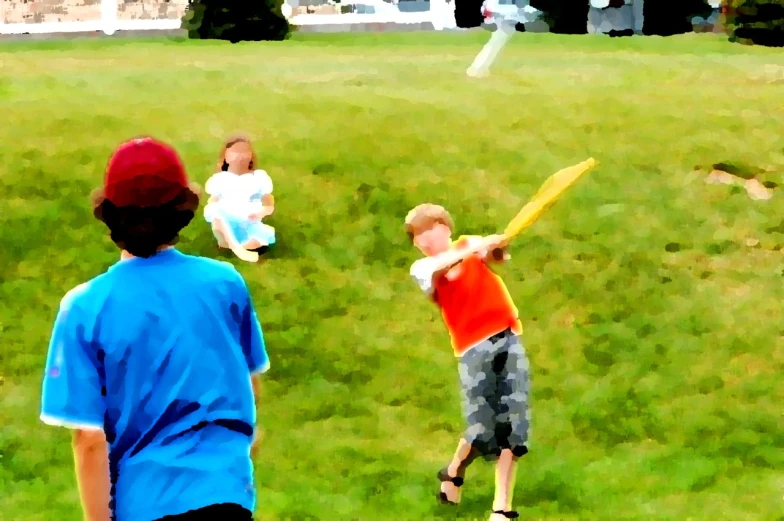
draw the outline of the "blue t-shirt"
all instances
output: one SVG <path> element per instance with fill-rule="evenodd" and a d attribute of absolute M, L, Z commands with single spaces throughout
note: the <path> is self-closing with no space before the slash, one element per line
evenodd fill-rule
<path fill-rule="evenodd" d="M 268 370 L 269 362 L 262 333 L 244 278 L 229 263 L 185 255 L 171 247 L 148 259 L 136 258 L 120 261 L 103 274 L 69 292 L 61 302 L 50 343 L 43 386 L 41 418 L 46 423 L 82 429 L 104 429 L 109 444 L 113 518 L 119 521 L 149 521 L 218 503 L 235 503 L 253 511 L 256 503 L 250 450 L 256 418 L 251 374 Z"/>

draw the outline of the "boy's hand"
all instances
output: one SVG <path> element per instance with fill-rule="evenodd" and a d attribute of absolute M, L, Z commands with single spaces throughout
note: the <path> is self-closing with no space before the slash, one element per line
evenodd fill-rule
<path fill-rule="evenodd" d="M 510 259 L 511 257 L 506 250 L 508 239 L 503 235 L 493 235 L 485 238 L 484 241 L 487 247 L 485 259 L 497 262 L 503 262 Z"/>
<path fill-rule="evenodd" d="M 483 239 L 485 246 L 488 250 L 501 249 L 505 248 L 507 244 L 507 240 L 505 236 L 501 234 L 497 234 L 488 236 Z"/>
<path fill-rule="evenodd" d="M 260 445 L 264 435 L 264 433 L 261 429 L 257 427 L 252 441 L 251 448 L 251 457 L 255 459 L 259 453 Z"/>

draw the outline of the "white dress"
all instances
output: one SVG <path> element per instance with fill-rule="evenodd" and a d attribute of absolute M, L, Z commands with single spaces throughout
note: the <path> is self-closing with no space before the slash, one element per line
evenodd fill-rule
<path fill-rule="evenodd" d="M 205 191 L 211 196 L 217 196 L 219 201 L 206 204 L 204 211 L 205 220 L 209 223 L 213 222 L 216 217 L 223 219 L 229 227 L 238 243 L 242 245 L 253 239 L 257 240 L 262 246 L 268 246 L 275 243 L 275 233 L 274 228 L 259 221 L 250 219 L 251 214 L 259 212 L 262 207 L 262 197 L 273 193 L 273 183 L 268 174 L 262 170 L 257 170 L 252 173 L 239 175 L 226 171 L 219 172 L 210 177 L 205 186 Z"/>

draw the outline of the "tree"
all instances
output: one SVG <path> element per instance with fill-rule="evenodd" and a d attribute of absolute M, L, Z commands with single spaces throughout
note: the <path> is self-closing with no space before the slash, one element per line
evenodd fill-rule
<path fill-rule="evenodd" d="M 484 23 L 484 18 L 482 11 L 483 0 L 455 0 L 455 19 L 457 27 L 465 29 L 479 27 Z"/>
<path fill-rule="evenodd" d="M 698 16 L 706 18 L 710 15 L 713 9 L 706 0 L 646 0 L 643 6 L 643 35 L 649 35 L 668 36 L 686 33 L 693 31 L 692 19 Z"/>
<path fill-rule="evenodd" d="M 588 14 L 590 4 L 590 0 L 531 0 L 530 6 L 542 12 L 542 18 L 550 28 L 550 32 L 560 34 L 587 34 Z"/>
<path fill-rule="evenodd" d="M 731 41 L 743 43 L 751 43 L 759 45 L 774 47 L 784 47 L 784 0 L 724 0 L 722 7 Z"/>
<path fill-rule="evenodd" d="M 216 39 L 225 40 L 235 43 L 242 41 L 280 41 L 289 37 L 292 27 L 281 12 L 282 0 L 189 0 L 187 9 L 183 19 L 183 28 L 187 30 L 190 39 Z"/>

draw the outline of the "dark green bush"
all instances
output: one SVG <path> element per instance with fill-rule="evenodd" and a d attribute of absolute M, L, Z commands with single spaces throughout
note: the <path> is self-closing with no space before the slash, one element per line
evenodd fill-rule
<path fill-rule="evenodd" d="M 457 27 L 466 29 L 478 27 L 482 25 L 484 18 L 482 11 L 483 0 L 455 0 L 455 18 Z"/>
<path fill-rule="evenodd" d="M 587 34 L 588 13 L 590 4 L 590 0 L 531 0 L 531 6 L 542 11 L 542 20 L 548 24 L 551 33 L 562 34 Z"/>
<path fill-rule="evenodd" d="M 697 16 L 706 18 L 711 14 L 712 9 L 706 0 L 646 0 L 643 9 L 643 15 L 644 19 L 643 30 L 644 35 L 668 36 L 686 33 L 693 31 L 692 19 Z"/>
<path fill-rule="evenodd" d="M 726 17 L 726 27 L 730 35 L 730 41 L 774 47 L 784 47 L 784 0 L 726 0 L 723 6 Z"/>
<path fill-rule="evenodd" d="M 279 41 L 287 39 L 293 28 L 281 13 L 282 0 L 189 0 L 187 9 L 183 19 L 183 28 L 187 30 L 190 39 L 214 39 L 225 40 L 235 43 L 242 41 Z"/>
<path fill-rule="evenodd" d="M 691 20 L 696 16 L 706 17 L 712 12 L 707 0 L 647 0 L 643 7 L 644 24 L 643 33 L 647 35 L 653 35 L 666 36 L 691 32 L 693 28 Z M 531 0 L 531 5 L 543 12 L 543 19 L 551 27 L 551 32 L 563 34 L 585 34 L 587 30 L 587 22 L 590 0 Z M 620 7 L 624 4 L 624 0 L 611 0 L 610 7 Z"/>

